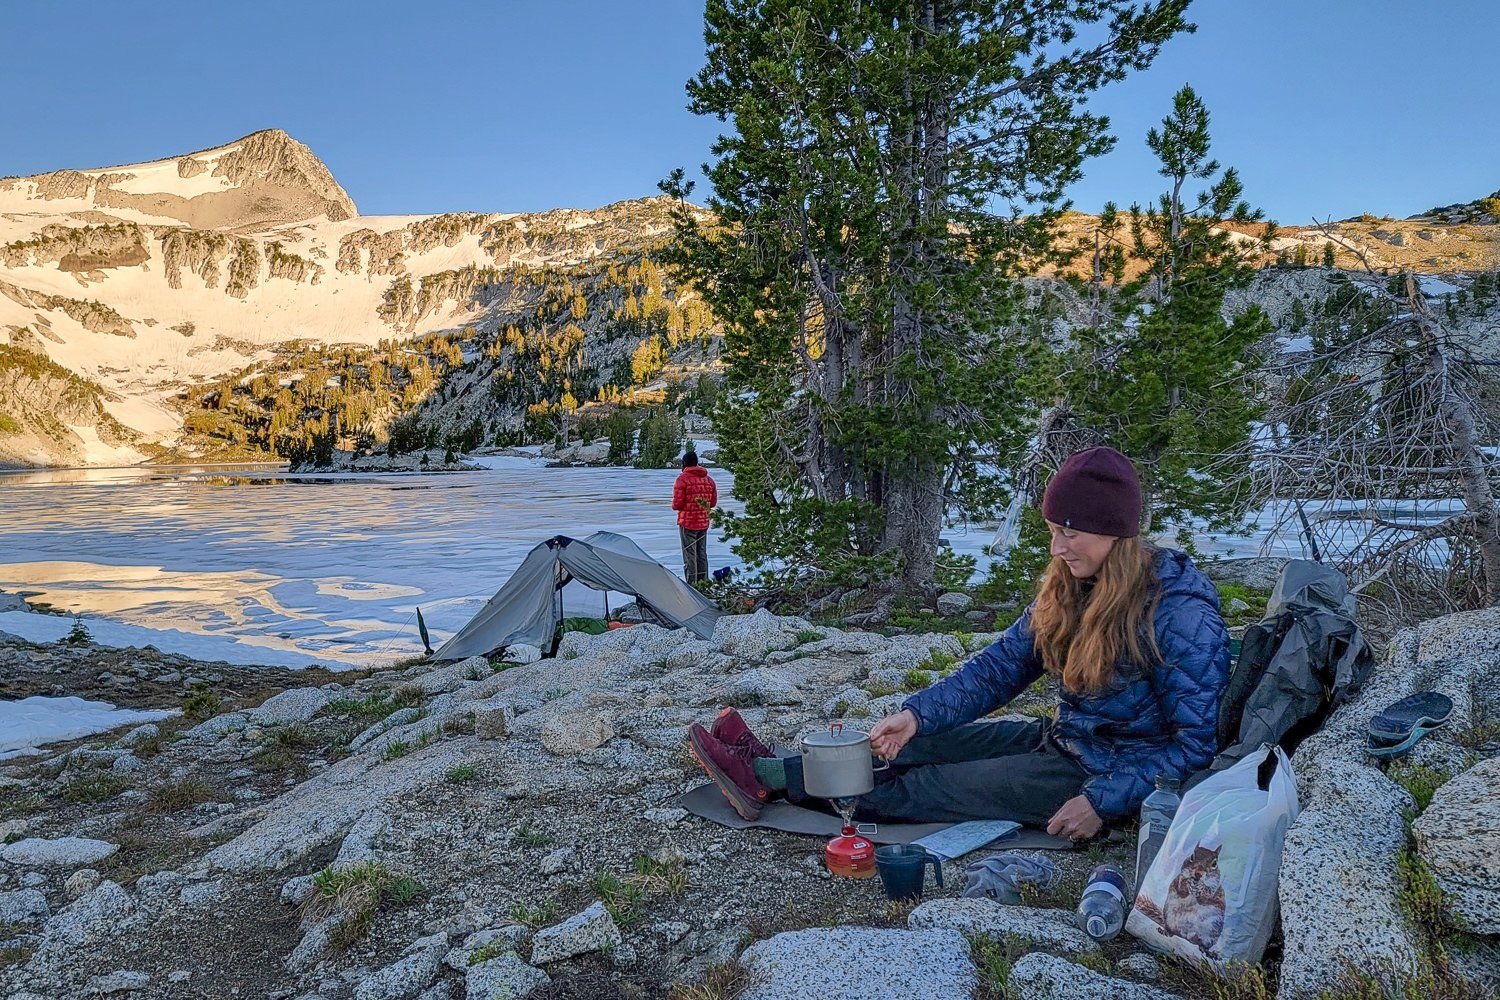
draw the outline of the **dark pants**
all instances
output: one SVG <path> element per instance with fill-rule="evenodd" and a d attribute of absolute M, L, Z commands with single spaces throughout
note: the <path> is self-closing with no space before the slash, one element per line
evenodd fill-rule
<path fill-rule="evenodd" d="M 1049 722 L 1040 720 L 1028 723 L 994 720 L 972 723 L 938 735 L 914 737 L 886 770 L 877 770 L 875 789 L 860 799 L 855 819 L 914 822 L 956 822 L 985 819 L 1005 819 L 1043 828 L 1063 803 L 1079 794 L 1090 772 L 1059 748 L 1048 732 Z M 801 758 L 790 758 L 787 765 L 788 799 L 809 806 L 817 804 L 802 792 Z"/>
<path fill-rule="evenodd" d="M 690 583 L 708 580 L 707 540 L 707 529 L 691 529 L 679 526 L 685 580 Z"/>

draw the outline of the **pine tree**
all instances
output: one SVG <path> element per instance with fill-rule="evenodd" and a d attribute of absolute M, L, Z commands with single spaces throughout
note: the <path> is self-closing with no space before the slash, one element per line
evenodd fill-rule
<path fill-rule="evenodd" d="M 1226 291 L 1246 285 L 1255 274 L 1254 258 L 1274 236 L 1274 225 L 1266 224 L 1260 242 L 1240 243 L 1218 224 L 1225 219 L 1244 224 L 1263 218 L 1243 200 L 1239 176 L 1210 158 L 1209 111 L 1189 86 L 1174 97 L 1173 112 L 1146 139 L 1171 187 L 1152 207 L 1133 206 L 1125 222 L 1108 212 L 1101 219 L 1106 243 L 1124 242 L 1127 255 L 1145 268 L 1138 277 L 1106 289 L 1094 288 L 1108 310 L 1096 323 L 1077 330 L 1075 349 L 1060 359 L 1057 392 L 1070 430 L 1117 447 L 1137 462 L 1147 497 L 1146 521 L 1178 521 L 1194 515 L 1222 525 L 1231 512 L 1231 498 L 1220 484 L 1199 469 L 1244 442 L 1258 410 L 1253 388 L 1244 376 L 1259 364 L 1252 347 L 1270 325 L 1256 306 L 1227 321 L 1221 316 Z M 1189 181 L 1216 178 L 1190 202 L 1183 189 Z"/>
<path fill-rule="evenodd" d="M 1142 6 L 1123 0 L 876 0 L 859 4 L 806 0 L 709 0 L 706 6 L 707 65 L 689 85 L 691 110 L 735 123 L 714 147 L 712 229 L 683 206 L 676 217 L 678 240 L 666 254 L 724 322 L 728 393 L 716 416 L 722 459 L 732 468 L 745 513 L 726 522 L 746 560 L 882 583 L 872 572 L 899 569 L 901 587 L 926 590 L 933 580 L 940 528 L 948 511 L 982 513 L 999 498 L 999 485 L 976 456 L 1009 453 L 1023 438 L 1014 373 L 1020 350 L 998 332 L 1016 315 L 1019 275 L 1048 253 L 1063 188 L 1081 175 L 1082 162 L 1111 148 L 1107 121 L 1084 108 L 1088 94 L 1150 64 L 1166 39 L 1186 29 L 1184 0 Z M 661 187 L 682 200 L 691 192 L 678 170 Z"/>
<path fill-rule="evenodd" d="M 1334 245 L 1330 240 L 1324 243 L 1322 260 L 1324 268 L 1335 268 L 1335 252 Z"/>

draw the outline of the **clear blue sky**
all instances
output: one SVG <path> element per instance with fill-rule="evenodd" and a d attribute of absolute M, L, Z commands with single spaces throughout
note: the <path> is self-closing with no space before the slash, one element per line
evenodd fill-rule
<path fill-rule="evenodd" d="M 584 207 L 655 193 L 655 182 L 678 164 L 696 171 L 720 125 L 688 114 L 682 84 L 702 65 L 701 0 L 367 0 L 360 2 L 150 0 L 80 5 L 34 1 L 0 3 L 0 37 L 7 39 L 0 77 L 7 98 L 0 106 L 0 176 L 154 159 L 222 143 L 257 129 L 279 126 L 314 149 L 366 214 L 538 210 L 561 206 Z M 1159 188 L 1142 137 L 1184 81 L 1194 84 L 1213 112 L 1217 157 L 1240 168 L 1249 198 L 1285 225 L 1367 212 L 1403 216 L 1443 203 L 1471 200 L 1500 189 L 1500 74 L 1495 71 L 1500 5 L 1493 0 L 1441 0 L 1418 8 L 1399 0 L 1198 0 L 1192 12 L 1200 31 L 1171 42 L 1151 70 L 1104 91 L 1094 105 L 1113 118 L 1120 147 L 1092 164 L 1073 194 L 1080 209 L 1150 197 Z"/>

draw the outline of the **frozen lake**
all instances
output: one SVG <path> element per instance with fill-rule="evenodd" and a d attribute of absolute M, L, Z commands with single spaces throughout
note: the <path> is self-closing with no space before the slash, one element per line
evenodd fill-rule
<path fill-rule="evenodd" d="M 154 628 L 209 635 L 359 665 L 421 652 L 413 615 L 419 605 L 435 639 L 455 631 L 501 584 L 532 546 L 558 533 L 580 537 L 605 528 L 629 535 L 674 572 L 680 570 L 679 542 L 670 500 L 675 471 L 602 468 L 570 469 L 511 462 L 487 472 L 438 474 L 290 476 L 266 467 L 73 470 L 0 474 L 0 589 L 40 592 L 39 599 L 73 612 Z M 575 585 L 564 594 L 567 613 L 602 611 L 602 596 Z M 731 555 L 721 537 L 709 538 L 711 566 L 724 565 Z M 715 471 L 723 494 L 730 490 L 729 476 Z"/>
<path fill-rule="evenodd" d="M 459 628 L 502 583 L 531 547 L 556 533 L 581 537 L 601 528 L 627 534 L 675 573 L 682 565 L 670 495 L 675 471 L 620 468 L 551 468 L 511 458 L 482 473 L 290 476 L 265 466 L 70 470 L 0 474 L 0 589 L 38 592 L 50 604 L 103 621 L 96 631 L 130 633 L 119 623 L 177 632 L 176 643 L 159 644 L 201 656 L 263 662 L 367 665 L 419 653 L 414 614 L 419 605 L 436 641 Z M 1200 539 L 1203 550 L 1223 554 L 1302 554 L 1296 537 L 1274 536 L 1263 528 L 1247 539 Z M 978 554 L 993 539 L 994 526 L 945 531 L 955 550 Z M 566 612 L 602 612 L 602 596 L 573 584 L 564 594 Z M 713 568 L 736 562 L 722 536 L 710 534 L 709 553 Z M 714 470 L 725 505 L 734 510 L 729 473 Z M 224 655 L 226 640 L 238 655 Z"/>

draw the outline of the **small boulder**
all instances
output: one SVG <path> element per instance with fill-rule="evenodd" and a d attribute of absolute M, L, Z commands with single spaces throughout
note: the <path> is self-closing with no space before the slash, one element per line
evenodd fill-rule
<path fill-rule="evenodd" d="M 729 685 L 723 700 L 730 704 L 741 706 L 788 705 L 801 704 L 803 697 L 796 685 L 779 672 L 763 667 L 750 670 L 738 677 Z"/>
<path fill-rule="evenodd" d="M 130 730 L 115 745 L 122 747 L 130 747 L 144 740 L 157 738 L 160 734 L 158 725 L 149 723 Z"/>
<path fill-rule="evenodd" d="M 434 934 L 415 940 L 406 950 L 404 957 L 366 977 L 355 987 L 354 1000 L 405 1000 L 418 996 L 437 978 L 448 947 L 444 934 Z"/>
<path fill-rule="evenodd" d="M 297 688 L 281 692 L 269 698 L 248 714 L 253 724 L 265 726 L 278 726 L 308 722 L 333 699 L 333 693 L 319 688 Z"/>
<path fill-rule="evenodd" d="M 109 974 L 91 977 L 88 987 L 98 996 L 106 996 L 137 991 L 145 988 L 150 982 L 150 975 L 144 972 L 120 970 Z"/>
<path fill-rule="evenodd" d="M 967 940 L 957 931 L 942 929 L 911 931 L 849 927 L 784 932 L 749 946 L 739 958 L 754 980 L 740 1000 L 803 1000 L 807 998 L 851 996 L 857 984 L 860 1000 L 945 1000 L 972 995 L 978 981 Z"/>
<path fill-rule="evenodd" d="M 45 896 L 39 889 L 23 889 L 0 893 L 0 926 L 11 925 L 29 925 L 42 922 L 49 916 L 50 912 Z"/>
<path fill-rule="evenodd" d="M 958 931 L 968 936 L 983 934 L 1002 940 L 1013 937 L 1035 948 L 1067 956 L 1073 956 L 1099 951 L 1097 942 L 1077 927 L 1070 911 L 1033 907 L 1004 905 L 987 898 L 941 898 L 924 902 L 910 913 L 907 925 L 914 930 L 944 928 Z"/>
<path fill-rule="evenodd" d="M 688 817 L 688 811 L 679 807 L 647 808 L 643 813 L 643 818 L 650 822 L 669 828 L 673 827 Z"/>
<path fill-rule="evenodd" d="M 554 716 L 543 725 L 538 735 L 541 743 L 549 752 L 561 756 L 576 756 L 605 744 L 615 737 L 616 732 L 607 716 L 584 713 Z"/>
<path fill-rule="evenodd" d="M 310 897 L 314 890 L 314 875 L 306 874 L 291 878 L 283 884 L 279 898 L 283 904 L 294 906 L 300 905 Z"/>
<path fill-rule="evenodd" d="M 542 859 L 539 866 L 540 873 L 545 876 L 557 875 L 568 867 L 575 853 L 573 847 L 564 847 L 551 852 Z"/>
<path fill-rule="evenodd" d="M 223 714 L 209 719 L 186 731 L 184 739 L 203 742 L 213 742 L 230 733 L 245 729 L 249 723 L 246 715 L 237 712 Z"/>
<path fill-rule="evenodd" d="M 512 951 L 505 951 L 496 957 L 468 966 L 465 975 L 465 995 L 468 1000 L 505 1000 L 527 996 L 533 990 L 550 983 L 550 978 L 545 972 L 528 964 Z"/>
<path fill-rule="evenodd" d="M 1095 1000 L 1106 997 L 1112 1000 L 1180 1000 L 1176 996 L 1155 988 L 1103 975 L 1053 955 L 1042 953 L 1033 953 L 1024 956 L 1013 965 L 1007 980 L 1008 993 L 1020 1000 Z"/>
<path fill-rule="evenodd" d="M 559 924 L 538 931 L 534 938 L 531 962 L 535 965 L 542 965 L 579 955 L 618 947 L 624 938 L 602 902 L 597 902 Z"/>
<path fill-rule="evenodd" d="M 1500 833 L 1500 758 L 1490 758 L 1449 781 L 1437 790 L 1429 806 L 1412 826 L 1418 850 L 1442 892 L 1449 911 L 1475 933 L 1490 935 L 1500 934 Z"/>
<path fill-rule="evenodd" d="M 1160 979 L 1161 969 L 1159 961 L 1151 955 L 1141 952 L 1136 952 L 1120 960 L 1116 965 L 1120 970 L 1138 979 L 1148 982 L 1156 982 Z"/>
<path fill-rule="evenodd" d="M 939 596 L 936 601 L 936 606 L 938 614 L 945 617 L 956 617 L 963 614 L 971 608 L 974 602 L 972 597 L 964 593 L 958 592 L 949 592 Z"/>
<path fill-rule="evenodd" d="M 51 839 L 28 838 L 0 847 L 0 860 L 22 867 L 75 868 L 103 860 L 118 851 L 118 845 L 98 840 L 74 837 L 63 837 Z"/>
<path fill-rule="evenodd" d="M 90 868 L 82 868 L 70 875 L 64 882 L 64 892 L 68 899 L 75 899 L 87 893 L 99 885 L 103 880 L 101 875 L 97 870 Z"/>

